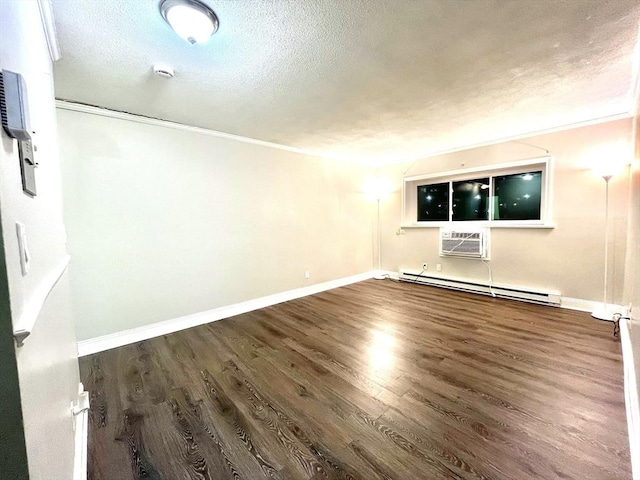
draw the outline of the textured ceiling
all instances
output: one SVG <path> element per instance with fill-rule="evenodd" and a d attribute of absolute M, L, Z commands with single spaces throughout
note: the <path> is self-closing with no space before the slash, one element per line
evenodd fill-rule
<path fill-rule="evenodd" d="M 157 0 L 53 0 L 62 58 L 54 67 L 56 97 L 159 118 L 294 147 L 342 158 L 396 160 L 625 112 L 631 109 L 640 2 L 633 0 L 207 0 L 220 18 L 220 29 L 208 43 L 193 46 L 180 39 L 160 17 Z M 151 66 L 159 61 L 172 65 L 177 74 L 170 81 L 153 75 Z"/>

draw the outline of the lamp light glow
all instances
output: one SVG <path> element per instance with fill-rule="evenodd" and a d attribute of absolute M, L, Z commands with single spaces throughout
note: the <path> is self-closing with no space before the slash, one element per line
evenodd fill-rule
<path fill-rule="evenodd" d="M 393 191 L 393 185 L 390 179 L 382 177 L 371 176 L 366 178 L 363 185 L 363 191 L 369 198 L 373 200 L 377 200 L 385 197 Z"/>
<path fill-rule="evenodd" d="M 394 353 L 396 342 L 395 333 L 391 327 L 387 325 L 380 325 L 379 330 L 373 331 L 373 336 L 369 348 L 369 372 L 374 377 L 388 372 L 393 370 L 395 359 Z"/>
<path fill-rule="evenodd" d="M 626 166 L 630 164 L 632 159 L 631 153 L 632 149 L 630 145 L 626 142 L 614 142 L 599 146 L 591 150 L 589 156 L 589 165 L 595 174 L 603 178 L 611 178 L 623 172 Z"/>
<path fill-rule="evenodd" d="M 179 36 L 192 44 L 205 42 L 217 31 L 219 23 L 216 15 L 208 6 L 196 0 L 163 0 L 160 4 L 160 12 L 165 20 Z"/>
<path fill-rule="evenodd" d="M 607 160 L 599 162 L 595 163 L 592 167 L 593 172 L 599 176 L 606 178 L 611 178 L 621 173 L 626 165 L 626 163 L 619 161 Z"/>

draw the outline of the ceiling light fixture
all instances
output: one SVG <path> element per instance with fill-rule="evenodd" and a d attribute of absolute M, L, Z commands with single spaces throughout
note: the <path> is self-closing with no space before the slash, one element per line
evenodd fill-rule
<path fill-rule="evenodd" d="M 197 0 L 163 0 L 159 5 L 161 15 L 165 20 L 179 36 L 192 44 L 205 42 L 217 31 L 219 24 L 218 18 L 211 8 Z"/>

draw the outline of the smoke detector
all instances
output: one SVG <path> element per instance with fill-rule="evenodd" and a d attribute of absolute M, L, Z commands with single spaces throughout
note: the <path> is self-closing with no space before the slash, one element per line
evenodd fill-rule
<path fill-rule="evenodd" d="M 164 64 L 156 64 L 153 66 L 153 70 L 155 74 L 161 77 L 169 79 L 174 77 L 174 71 L 172 67 L 168 65 Z"/>

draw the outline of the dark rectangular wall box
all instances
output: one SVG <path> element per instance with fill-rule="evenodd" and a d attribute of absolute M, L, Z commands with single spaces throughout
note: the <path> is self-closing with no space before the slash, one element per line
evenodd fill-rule
<path fill-rule="evenodd" d="M 24 78 L 20 74 L 6 70 L 2 70 L 0 74 L 0 108 L 2 116 L 2 126 L 9 136 L 18 140 L 25 141 L 31 140 L 29 126 L 28 107 L 26 85 Z"/>
<path fill-rule="evenodd" d="M 18 146 L 23 190 L 31 196 L 36 196 L 35 168 L 37 164 L 34 157 L 34 151 L 29 124 L 29 113 L 26 83 L 22 75 L 3 69 L 0 73 L 0 111 L 3 128 L 10 137 L 18 140 Z"/>

